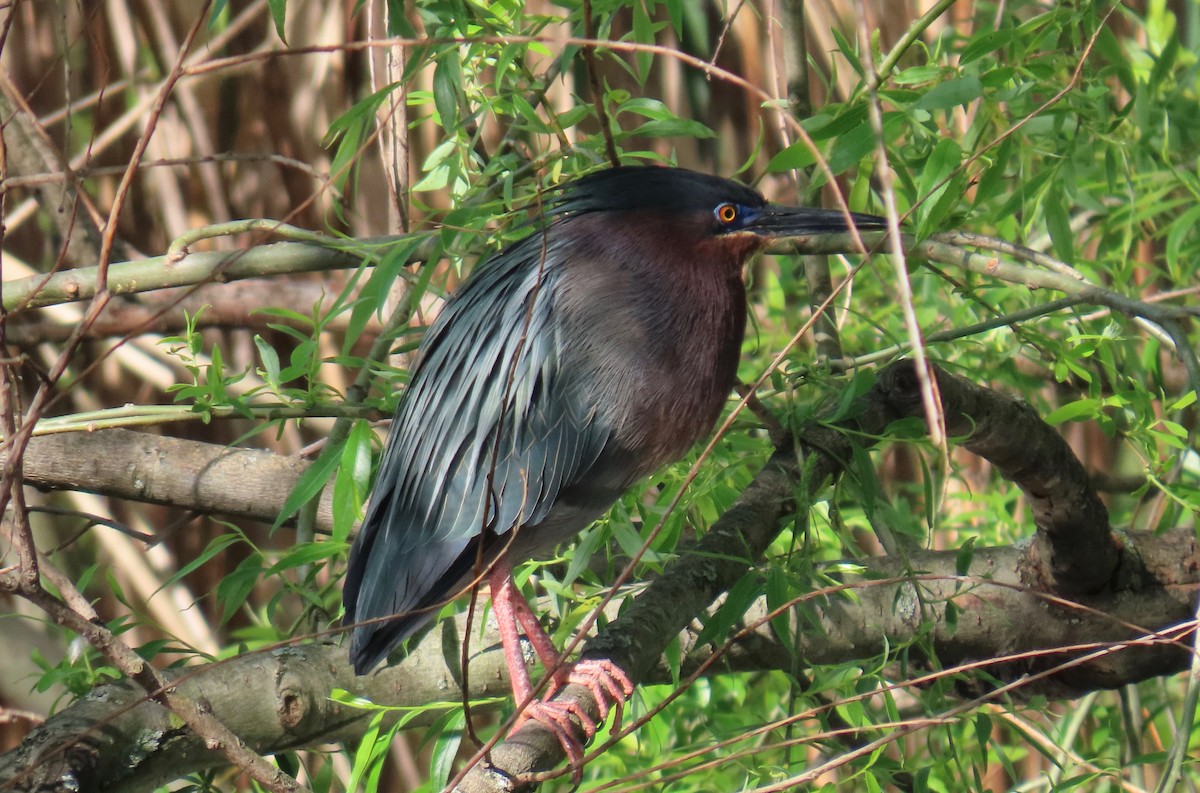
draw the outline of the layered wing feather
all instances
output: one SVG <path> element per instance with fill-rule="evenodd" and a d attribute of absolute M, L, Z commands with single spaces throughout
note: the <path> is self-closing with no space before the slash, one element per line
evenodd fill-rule
<path fill-rule="evenodd" d="M 543 263 L 556 261 L 552 243 L 535 234 L 480 266 L 447 304 L 423 341 L 421 357 L 393 423 L 366 514 L 352 551 L 344 591 L 347 623 L 399 615 L 397 619 L 357 626 L 352 634 L 351 657 L 359 673 L 374 667 L 397 644 L 433 616 L 425 610 L 449 597 L 481 559 L 480 544 L 505 543 L 513 530 L 543 522 L 562 493 L 588 472 L 600 457 L 612 434 L 586 382 L 562 362 L 561 326 L 555 314 L 554 293 L 560 271 Z"/>

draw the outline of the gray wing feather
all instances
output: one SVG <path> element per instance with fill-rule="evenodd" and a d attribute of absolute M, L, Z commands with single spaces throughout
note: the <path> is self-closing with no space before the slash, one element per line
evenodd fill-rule
<path fill-rule="evenodd" d="M 354 545 L 344 588 L 347 621 L 363 621 L 424 608 L 448 596 L 473 565 L 487 510 L 487 528 L 497 536 L 544 520 L 563 490 L 575 484 L 597 461 L 612 433 L 593 406 L 593 390 L 564 365 L 553 299 L 558 270 L 540 266 L 544 250 L 541 235 L 534 235 L 481 266 L 447 304 L 422 344 L 422 356 L 393 423 L 363 524 Z M 432 615 L 422 614 L 355 628 L 350 652 L 360 672 L 373 667 L 393 646 L 415 630 Z"/>

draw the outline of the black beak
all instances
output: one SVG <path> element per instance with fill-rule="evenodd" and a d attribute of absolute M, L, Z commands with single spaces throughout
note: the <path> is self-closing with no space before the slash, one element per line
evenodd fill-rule
<path fill-rule="evenodd" d="M 759 214 L 748 221 L 743 228 L 764 237 L 802 236 L 811 234 L 845 232 L 849 230 L 845 213 L 839 210 L 796 207 L 768 204 Z M 860 213 L 850 213 L 850 218 L 859 231 L 886 229 L 886 218 Z"/>

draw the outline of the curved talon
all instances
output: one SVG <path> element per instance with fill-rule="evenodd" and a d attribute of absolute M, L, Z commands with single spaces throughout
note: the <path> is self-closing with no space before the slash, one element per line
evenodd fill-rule
<path fill-rule="evenodd" d="M 590 718 L 578 703 L 570 700 L 564 701 L 552 700 L 548 701 L 534 701 L 524 710 L 513 729 L 514 732 L 528 720 L 535 720 L 552 732 L 563 749 L 572 772 L 572 781 L 577 787 L 582 781 L 583 757 L 583 748 L 586 741 L 590 741 L 595 735 L 597 727 L 596 722 Z M 578 719 L 586 737 L 583 743 L 575 737 L 574 723 L 569 719 L 572 714 Z"/>
<path fill-rule="evenodd" d="M 573 734 L 574 726 L 570 719 L 573 714 L 578 720 L 586 741 L 590 741 L 595 735 L 598 725 L 576 701 L 568 700 L 539 700 L 531 702 L 524 710 L 515 723 L 512 732 L 516 732 L 526 721 L 533 720 L 552 728 L 557 733 L 557 728 L 565 729 L 569 735 Z M 572 741 L 576 744 L 581 743 L 572 737 Z"/>
<path fill-rule="evenodd" d="M 517 719 L 512 732 L 516 732 L 526 721 L 535 720 L 554 734 L 562 748 L 572 771 L 573 784 L 581 784 L 584 753 L 583 747 L 595 737 L 599 724 L 586 711 L 580 703 L 572 699 L 544 699 L 530 702 Z M 613 727 L 619 729 L 625 699 L 632 694 L 634 687 L 626 674 L 615 664 L 607 660 L 584 659 L 576 663 L 565 665 L 553 676 L 555 686 L 569 683 L 586 688 L 594 698 L 602 721 L 607 717 L 610 711 L 614 713 Z M 583 741 L 578 740 L 572 716 L 576 719 L 585 736 Z"/>
<path fill-rule="evenodd" d="M 624 701 L 633 694 L 634 686 L 626 674 L 612 661 L 605 659 L 584 659 L 572 665 L 567 681 L 587 688 L 597 703 L 601 720 L 607 718 L 610 708 L 614 713 L 613 729 L 619 729 L 622 719 Z"/>

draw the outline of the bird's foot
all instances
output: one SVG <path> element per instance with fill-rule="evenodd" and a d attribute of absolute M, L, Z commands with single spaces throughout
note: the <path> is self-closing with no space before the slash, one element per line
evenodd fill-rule
<path fill-rule="evenodd" d="M 514 732 L 528 720 L 537 721 L 553 733 L 562 747 L 572 771 L 573 782 L 577 785 L 582 781 L 583 747 L 594 738 L 599 725 L 578 701 L 570 698 L 538 700 L 530 703 L 524 710 L 513 729 Z M 584 659 L 575 663 L 566 665 L 555 674 L 552 693 L 564 685 L 579 685 L 589 691 L 597 705 L 602 722 L 611 710 L 614 714 L 614 728 L 620 728 L 624 701 L 633 694 L 634 687 L 626 674 L 615 664 L 607 660 Z M 572 715 L 583 732 L 584 739 L 580 741 Z"/>
<path fill-rule="evenodd" d="M 613 728 L 619 730 L 622 719 L 624 701 L 633 694 L 634 687 L 627 675 L 612 661 L 605 659 L 583 659 L 570 666 L 567 677 L 567 682 L 585 687 L 590 691 L 598 706 L 601 720 L 607 718 L 610 708 L 614 713 Z"/>
<path fill-rule="evenodd" d="M 565 700 L 540 700 L 532 702 L 526 707 L 513 728 L 514 733 L 527 721 L 536 721 L 554 734 L 562 748 L 572 771 L 572 778 L 576 785 L 582 780 L 583 756 L 583 747 L 595 736 L 597 724 L 576 701 Z M 584 739 L 580 741 L 572 716 L 576 718 L 584 734 Z"/>

